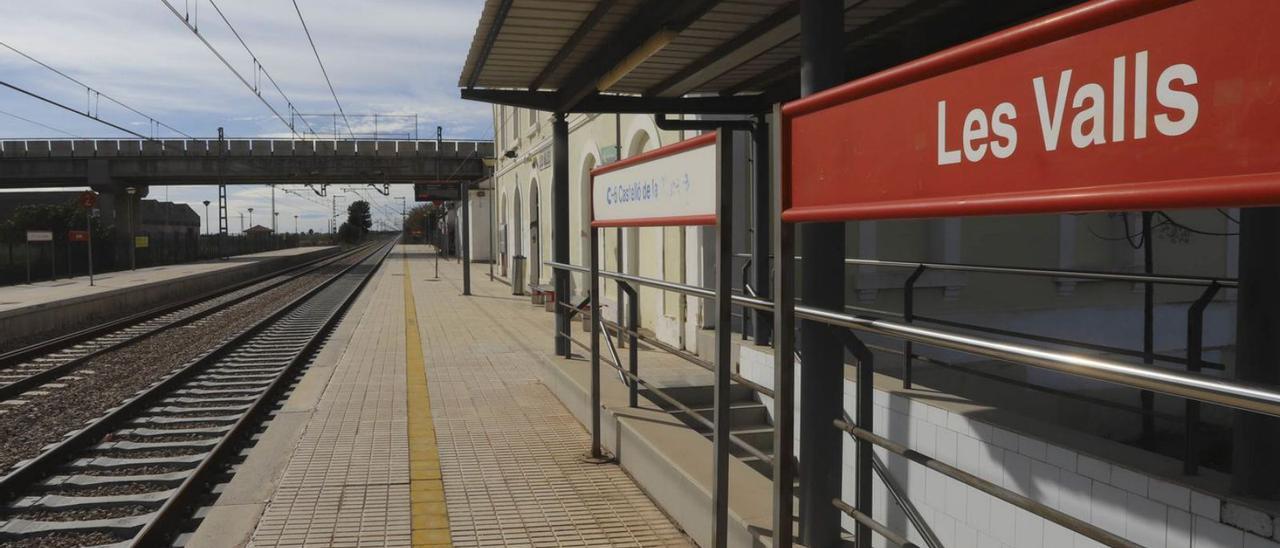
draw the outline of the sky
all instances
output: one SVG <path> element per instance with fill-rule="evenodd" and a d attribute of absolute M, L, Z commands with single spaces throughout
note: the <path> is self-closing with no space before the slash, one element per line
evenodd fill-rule
<path fill-rule="evenodd" d="M 332 138 L 337 108 L 291 0 L 213 0 L 258 59 L 262 72 L 208 0 L 168 0 L 283 117 L 278 119 L 184 24 L 161 0 L 43 0 L 39 2 L 13 0 L 0 3 L 0 41 L 179 131 L 195 137 L 213 137 L 221 126 L 228 137 L 289 137 L 290 102 L 299 113 L 324 115 L 308 118 L 313 132 Z M 479 0 L 296 0 L 354 133 L 373 135 L 373 114 L 401 116 L 378 119 L 378 134 L 406 138 L 413 134 L 415 113 L 420 136 L 433 139 L 435 126 L 443 126 L 445 139 L 492 139 L 491 111 L 488 105 L 460 100 L 457 82 L 483 3 Z M 82 87 L 0 45 L 0 80 L 81 110 L 90 109 L 101 118 L 149 137 L 181 136 L 105 99 L 92 99 Z M 0 138 L 132 137 L 123 132 L 0 86 Z M 320 198 L 303 187 L 292 186 L 275 189 L 280 231 L 294 231 L 293 215 L 299 215 L 299 230 L 327 230 L 332 198 Z M 265 186 L 228 186 L 230 230 L 239 231 L 239 215 L 254 207 L 253 223 L 269 225 L 271 189 Z M 338 207 L 359 195 L 373 203 L 375 215 L 399 216 L 401 195 L 412 206 L 412 188 L 399 184 L 387 198 L 371 189 L 330 188 L 330 195 L 342 194 Z M 211 226 L 216 231 L 216 187 L 152 187 L 148 197 L 188 203 L 203 217 L 203 200 L 210 200 Z M 267 74 L 279 85 L 287 100 L 268 81 Z M 305 123 L 294 121 L 297 131 L 308 132 Z M 346 125 L 338 118 L 339 131 L 346 135 Z"/>

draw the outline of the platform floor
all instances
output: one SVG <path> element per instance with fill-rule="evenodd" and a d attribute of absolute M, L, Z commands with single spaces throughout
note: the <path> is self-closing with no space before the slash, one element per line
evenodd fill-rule
<path fill-rule="evenodd" d="M 434 260 L 425 246 L 398 246 L 356 302 L 187 546 L 538 546 L 691 546 L 691 542 L 619 466 L 582 463 L 590 439 L 587 432 L 538 376 L 538 361 L 550 359 L 550 315 L 511 295 L 509 287 L 488 280 L 483 265 L 473 269 L 473 297 L 461 297 L 461 265 L 452 261 L 440 261 L 440 280 L 433 279 Z"/>
<path fill-rule="evenodd" d="M 312 246 L 286 249 L 231 257 L 227 260 L 168 265 L 95 274 L 94 285 L 90 286 L 88 276 L 38 281 L 31 284 L 21 284 L 0 287 L 0 314 L 12 310 L 37 306 L 99 294 L 140 285 L 169 281 L 190 276 L 223 270 L 246 264 L 276 257 L 299 255 L 324 249 L 328 246 Z"/>

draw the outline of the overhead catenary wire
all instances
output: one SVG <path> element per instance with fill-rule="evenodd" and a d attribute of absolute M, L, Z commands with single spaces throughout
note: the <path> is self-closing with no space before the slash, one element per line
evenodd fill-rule
<path fill-rule="evenodd" d="M 298 4 L 297 0 L 293 0 L 294 7 L 312 50 L 316 58 L 329 89 L 350 136 L 354 140 L 355 136 L 344 110 L 336 94 L 334 87 L 323 62 Z"/>
<path fill-rule="evenodd" d="M 95 121 L 147 141 L 158 141 L 152 137 L 146 136 L 95 116 L 93 116 L 86 112 L 82 112 L 74 108 L 31 91 L 25 89 L 5 81 L 0 81 L 0 86 L 4 86 L 41 101 Z"/>
<path fill-rule="evenodd" d="M 296 137 L 301 137 L 291 120 L 286 120 L 284 116 L 262 95 L 258 86 L 251 84 L 245 76 L 233 66 L 219 50 L 209 42 L 187 18 L 183 16 L 169 0 L 160 0 L 182 24 L 196 36 L 218 59 L 229 70 L 239 79 L 244 86 L 250 90 L 259 101 L 263 103 L 281 123 L 288 127 L 292 135 Z M 209 0 L 211 4 L 254 61 L 256 79 L 259 71 L 265 75 L 270 82 L 285 101 L 291 112 L 296 113 L 297 111 L 292 102 L 262 65 L 257 56 L 252 51 L 229 20 L 213 0 Z M 305 119 L 303 121 L 312 135 L 317 135 Z"/>
<path fill-rule="evenodd" d="M 83 137 L 52 126 L 11 113 L 6 111 L 0 110 L 0 114 L 8 116 L 24 122 L 39 126 L 52 131 L 66 135 L 73 138 L 83 139 Z"/>
<path fill-rule="evenodd" d="M 107 94 L 60 70 L 5 42 L 0 41 L 0 45 L 24 58 L 85 89 L 87 98 L 104 99 L 146 119 L 152 124 L 159 127 L 163 127 L 177 134 L 190 139 L 194 139 L 194 137 L 139 110 Z M 84 114 L 88 117 L 97 119 L 101 109 L 90 108 L 94 105 L 87 99 L 86 109 Z"/>

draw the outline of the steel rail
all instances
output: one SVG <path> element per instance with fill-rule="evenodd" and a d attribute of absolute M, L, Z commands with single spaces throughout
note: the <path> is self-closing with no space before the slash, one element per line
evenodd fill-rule
<path fill-rule="evenodd" d="M 159 544 L 173 533 L 170 528 L 183 516 L 191 499 L 199 494 L 206 479 L 216 471 L 214 465 L 224 459 L 236 446 L 235 442 L 240 440 L 287 384 L 301 365 L 305 363 L 325 340 L 325 335 L 330 331 L 371 279 L 377 268 L 394 247 L 396 239 L 375 249 L 369 255 L 339 272 L 319 287 L 297 300 L 288 307 L 289 311 L 296 309 L 318 293 L 358 267 L 373 259 L 373 266 L 329 314 L 303 347 L 289 362 L 284 369 L 256 399 L 247 410 L 179 487 L 178 493 L 165 502 L 156 515 L 131 541 L 132 546 L 145 547 Z M 282 313 L 277 319 L 284 318 Z"/>
<path fill-rule="evenodd" d="M 174 304 L 164 305 L 116 319 L 105 322 L 67 334 L 62 335 L 0 354 L 0 368 L 8 367 L 20 361 L 24 361 L 53 351 L 59 347 L 73 345 L 130 325 L 180 310 L 200 303 L 250 286 L 333 257 L 329 255 L 305 263 L 249 279 L 225 288 L 214 290 Z"/>
<path fill-rule="evenodd" d="M 380 262 L 394 244 L 394 240 L 376 249 L 359 261 L 344 267 L 333 275 L 249 326 L 234 336 L 144 391 L 130 398 L 107 414 L 95 420 L 44 452 L 0 478 L 0 501 L 14 500 L 25 487 L 33 484 L 48 471 L 54 470 L 78 452 L 87 449 L 139 413 L 146 410 L 208 368 L 267 330 L 375 255 L 381 253 L 376 262 Z M 228 441 L 240 438 L 249 424 L 248 419 L 262 411 L 269 400 L 266 396 L 277 392 L 298 365 L 307 359 L 323 336 L 377 270 L 372 267 L 309 339 L 307 343 L 227 432 L 221 435 L 216 446 L 206 454 L 175 492 L 131 540 L 122 541 L 130 546 L 151 546 L 168 532 L 169 522 L 184 507 L 182 503 L 195 495 L 213 469 L 211 463 L 219 460 L 232 446 Z"/>
<path fill-rule="evenodd" d="M 795 317 L 958 351 L 1012 363 L 1041 368 L 1080 377 L 1192 399 L 1241 410 L 1280 417 L 1280 392 L 1262 385 L 1157 369 L 1111 360 L 1037 348 L 893 322 L 802 306 L 794 306 Z M 600 271 L 602 276 L 703 298 L 715 299 L 714 291 L 699 287 L 614 272 Z M 733 295 L 731 300 L 736 304 L 762 310 L 773 310 L 773 303 L 762 299 Z M 582 267 L 547 261 L 550 267 L 569 271 L 586 272 Z"/>
<path fill-rule="evenodd" d="M 236 285 L 225 291 L 216 291 L 176 305 L 161 307 L 164 311 L 154 314 L 143 312 L 147 317 L 140 319 L 130 316 L 122 327 L 118 322 L 110 322 L 105 329 L 101 326 L 90 328 L 96 334 L 86 335 L 80 332 L 71 335 L 70 341 L 65 341 L 61 338 L 37 344 L 39 352 L 32 353 L 28 347 L 0 357 L 0 371 L 17 367 L 33 359 L 69 350 L 71 346 L 111 335 L 116 332 L 129 329 L 200 304 L 255 285 L 271 282 L 273 278 L 282 278 L 274 283 L 253 290 L 222 303 L 96 348 L 87 353 L 0 386 L 0 400 L 10 399 L 57 378 L 90 360 L 103 354 L 143 340 L 167 330 L 190 324 L 276 288 L 292 279 L 323 267 L 332 262 L 357 253 L 361 248 L 315 259 L 279 272 L 258 277 Z M 60 347 L 55 350 L 51 348 L 55 343 Z"/>

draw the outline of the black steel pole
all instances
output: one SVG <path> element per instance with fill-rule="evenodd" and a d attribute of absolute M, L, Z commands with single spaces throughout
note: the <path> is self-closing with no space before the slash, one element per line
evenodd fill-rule
<path fill-rule="evenodd" d="M 772 243 L 770 214 L 772 214 L 770 179 L 771 172 L 769 143 L 770 137 L 769 127 L 764 115 L 758 115 L 756 122 L 756 129 L 752 132 L 754 169 L 753 180 L 753 211 L 752 272 L 753 287 L 761 299 L 768 300 L 772 294 L 770 276 L 771 267 L 770 256 L 770 247 Z M 773 325 L 771 314 L 763 310 L 753 310 L 752 324 L 755 344 L 764 346 L 770 344 Z"/>
<path fill-rule="evenodd" d="M 598 242 L 599 229 L 592 227 L 590 231 L 590 308 L 589 312 L 590 316 L 591 382 L 590 390 L 591 410 L 591 445 L 589 461 L 598 461 L 604 458 L 601 442 L 601 422 L 600 335 L 601 319 L 599 315 L 601 310 Z"/>
<path fill-rule="evenodd" d="M 1237 302 L 1237 340 L 1236 379 L 1273 386 L 1280 385 L 1280 315 L 1276 308 L 1280 305 L 1280 240 L 1280 208 L 1246 208 L 1240 211 L 1239 262 L 1239 286 Z M 1274 498 L 1280 495 L 1280 469 L 1275 464 L 1280 461 L 1280 419 L 1243 411 L 1235 411 L 1232 488 L 1237 494 L 1261 498 Z"/>
<path fill-rule="evenodd" d="M 471 279 L 470 230 L 469 195 L 469 184 L 465 182 L 460 183 L 461 199 L 461 208 L 460 221 L 462 225 L 461 232 L 461 243 L 462 249 L 460 254 L 463 268 L 463 295 L 471 296 Z"/>
<path fill-rule="evenodd" d="M 800 445 L 801 471 L 799 489 L 801 541 L 811 548 L 830 548 L 840 544 L 841 512 L 830 502 L 841 496 L 843 443 L 841 432 L 832 427 L 832 421 L 843 417 L 844 348 L 835 328 L 807 320 L 800 323 Z M 841 83 L 843 72 L 843 3 L 826 0 L 801 0 L 801 96 L 808 96 Z M 845 228 L 843 223 L 809 223 L 798 226 L 800 251 L 805 260 L 800 268 L 800 298 L 804 305 L 841 312 L 845 301 L 845 278 L 844 274 Z M 854 527 L 858 546 L 869 546 L 870 528 L 859 524 Z M 778 264 L 788 260 L 790 256 L 779 256 Z M 871 508 L 859 508 L 863 512 L 871 516 Z"/>
<path fill-rule="evenodd" d="M 567 265 L 570 261 L 569 234 L 569 214 L 568 124 L 564 113 L 555 113 L 553 117 L 553 135 L 552 139 L 553 159 L 553 257 L 556 262 Z M 553 273 L 556 304 L 555 309 L 555 323 L 556 327 L 555 348 L 556 355 L 568 357 L 571 351 L 570 342 L 565 335 L 571 331 L 570 320 L 566 308 L 569 302 L 570 279 L 568 271 L 557 269 Z M 530 268 L 540 268 L 542 265 L 530 265 Z"/>
<path fill-rule="evenodd" d="M 793 544 L 794 528 L 794 480 L 796 475 L 794 456 L 795 410 L 795 339 L 794 286 L 796 262 L 789 259 L 795 255 L 794 225 L 781 220 L 783 191 L 780 182 L 780 125 L 775 123 L 771 129 L 771 176 L 772 210 L 768 220 L 772 225 L 772 250 L 774 257 L 783 258 L 776 261 L 773 283 L 774 309 L 773 319 L 774 371 L 774 410 L 773 515 L 773 548 L 790 548 Z M 774 122 L 779 119 L 780 107 L 774 106 Z"/>
<path fill-rule="evenodd" d="M 713 547 L 726 548 L 728 544 L 729 454 L 731 443 L 730 386 L 732 373 L 732 320 L 733 198 L 733 131 L 728 129 L 718 130 L 716 209 L 717 221 L 716 236 L 715 363 L 713 429 L 714 476 L 713 493 Z"/>

